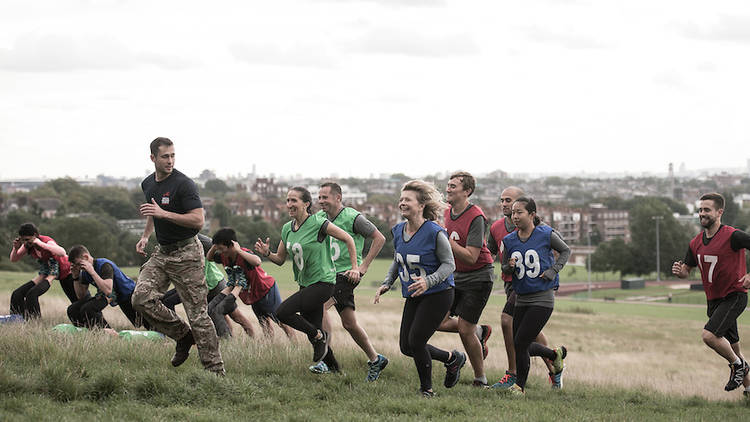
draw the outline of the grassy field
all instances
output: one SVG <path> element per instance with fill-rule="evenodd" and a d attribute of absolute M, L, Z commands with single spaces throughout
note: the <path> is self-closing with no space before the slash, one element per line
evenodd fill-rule
<path fill-rule="evenodd" d="M 705 320 L 705 307 L 560 299 L 545 332 L 552 343 L 569 347 L 564 391 L 551 391 L 546 383 L 545 369 L 539 360 L 534 360 L 526 399 L 518 400 L 495 391 L 471 388 L 472 372 L 467 363 L 459 385 L 450 391 L 442 387 L 443 367 L 437 363 L 433 369 L 436 399 L 424 400 L 415 395 L 418 382 L 412 360 L 399 354 L 398 331 L 403 300 L 393 291 L 377 306 L 370 302 L 380 275 L 369 278 L 358 289 L 358 318 L 378 350 L 392 360 L 381 379 L 372 385 L 364 382 L 366 358 L 340 326 L 335 329 L 332 343 L 345 371 L 343 375 L 317 376 L 307 372 L 311 349 L 301 335 L 292 343 L 277 328 L 275 340 L 248 339 L 235 325 L 236 337 L 220 343 L 228 374 L 223 380 L 202 372 L 195 351 L 183 366 L 173 369 L 168 363 L 174 342 L 130 342 L 96 333 L 65 335 L 49 332 L 54 324 L 66 322 L 64 296 L 56 284 L 41 300 L 44 317 L 41 322 L 0 326 L 0 412 L 1 420 L 233 420 L 251 415 L 262 420 L 490 420 L 506 414 L 525 420 L 558 418 L 580 420 L 684 420 L 723 419 L 740 420 L 749 412 L 738 391 L 727 393 L 722 390 L 728 374 L 725 363 L 700 342 L 700 333 Z M 489 379 L 498 380 L 507 366 L 499 321 L 504 295 L 493 293 L 482 319 L 495 327 L 486 364 Z M 11 290 L 29 278 L 29 274 L 0 273 L 0 310 L 7 310 Z M 284 297 L 296 289 L 289 280 L 290 269 L 265 265 L 278 278 Z M 430 343 L 446 349 L 461 348 L 457 334 L 437 333 Z M 117 328 L 131 328 L 117 308 L 107 308 L 104 315 Z M 750 320 L 747 313 L 740 320 L 740 337 L 750 337 Z M 368 274 L 379 273 L 375 266 Z"/>

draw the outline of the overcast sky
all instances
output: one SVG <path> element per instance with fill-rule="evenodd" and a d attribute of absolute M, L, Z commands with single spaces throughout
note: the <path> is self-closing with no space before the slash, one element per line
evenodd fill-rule
<path fill-rule="evenodd" d="M 459 169 L 482 173 L 499 169 L 513 173 L 604 171 L 663 172 L 670 161 L 688 168 L 744 167 L 750 154 L 750 1 L 629 0 L 548 1 L 394 0 L 144 1 L 2 0 L 0 8 L 0 179 L 46 176 L 142 176 L 152 168 L 147 144 L 159 135 L 175 141 L 178 169 L 193 176 L 208 168 L 223 176 L 250 172 L 254 163 L 259 174 L 366 176 L 397 172 L 415 176 Z"/>

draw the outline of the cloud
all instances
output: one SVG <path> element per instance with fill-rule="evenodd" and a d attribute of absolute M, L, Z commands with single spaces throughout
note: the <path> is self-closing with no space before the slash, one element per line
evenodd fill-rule
<path fill-rule="evenodd" d="M 401 7 L 436 7 L 445 5 L 445 0 L 318 0 L 321 1 L 343 3 L 351 3 L 355 1 L 374 3 L 386 6 Z"/>
<path fill-rule="evenodd" d="M 543 28 L 535 27 L 531 27 L 526 29 L 527 34 L 531 40 L 542 43 L 557 44 L 570 49 L 598 49 L 610 47 L 607 44 L 593 38 L 581 34 L 577 34 L 573 32 L 556 32 Z"/>
<path fill-rule="evenodd" d="M 19 37 L 11 49 L 0 49 L 0 69 L 27 72 L 47 72 L 85 70 L 90 69 L 119 70 L 132 68 L 141 65 L 151 65 L 171 69 L 182 69 L 196 65 L 194 61 L 167 54 L 143 51 L 133 51 L 118 40 L 109 36 L 96 36 L 92 35 L 75 38 L 69 35 L 37 34 L 33 33 Z"/>
<path fill-rule="evenodd" d="M 330 49 L 327 45 L 319 43 L 297 43 L 284 46 L 267 44 L 244 42 L 230 44 L 229 48 L 230 52 L 236 59 L 247 63 L 284 66 L 301 67 L 331 68 L 336 66 L 338 62 L 337 54 Z"/>
<path fill-rule="evenodd" d="M 459 56 L 477 54 L 479 50 L 478 46 L 470 35 L 465 33 L 440 35 L 425 35 L 413 31 L 397 28 L 376 28 L 369 31 L 351 47 L 354 52 L 384 54 L 393 54 L 410 56 L 427 57 Z"/>
<path fill-rule="evenodd" d="M 706 28 L 693 23 L 682 25 L 682 30 L 684 34 L 690 38 L 702 40 L 715 41 L 728 41 L 744 43 L 750 43 L 750 16 L 730 16 L 724 15 L 719 17 L 718 22 L 713 26 Z"/>
<path fill-rule="evenodd" d="M 666 71 L 656 74 L 652 79 L 654 83 L 668 87 L 679 88 L 685 87 L 685 83 L 682 75 L 677 72 L 673 70 L 669 70 L 671 71 Z"/>

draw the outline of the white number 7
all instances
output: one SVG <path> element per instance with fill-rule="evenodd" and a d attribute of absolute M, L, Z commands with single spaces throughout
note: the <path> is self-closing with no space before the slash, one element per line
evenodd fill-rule
<path fill-rule="evenodd" d="M 707 278 L 708 282 L 708 283 L 712 283 L 713 279 L 712 281 L 713 272 L 718 261 L 718 256 L 712 255 L 703 255 L 703 261 L 707 263 L 710 263 L 710 265 Z M 699 261 L 701 260 L 700 254 L 698 257 Z M 701 270 L 703 270 L 702 266 L 701 265 Z"/>

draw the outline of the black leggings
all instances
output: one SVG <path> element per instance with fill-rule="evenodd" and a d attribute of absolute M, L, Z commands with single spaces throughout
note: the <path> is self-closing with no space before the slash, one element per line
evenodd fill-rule
<path fill-rule="evenodd" d="M 45 278 L 37 284 L 34 284 L 32 280 L 22 285 L 12 292 L 10 306 L 10 313 L 23 315 L 25 319 L 41 318 L 41 313 L 38 298 L 49 290 L 50 284 Z M 72 275 L 68 275 L 67 277 L 59 281 L 65 294 L 72 304 L 78 300 L 73 285 L 73 280 Z"/>
<path fill-rule="evenodd" d="M 77 302 L 78 298 L 74 288 L 74 281 L 71 273 L 66 277 L 59 280 L 61 286 L 65 294 L 71 303 Z M 86 297 L 90 296 L 87 290 Z"/>
<path fill-rule="evenodd" d="M 299 291 L 293 294 L 281 303 L 277 309 L 276 314 L 279 320 L 283 323 L 297 330 L 306 334 L 311 343 L 316 336 L 318 331 L 322 327 L 323 307 L 326 301 L 332 296 L 334 289 L 334 284 L 323 282 L 318 282 L 306 287 L 301 287 Z M 323 360 L 331 370 L 339 370 L 338 365 L 329 344 L 329 350 Z"/>
<path fill-rule="evenodd" d="M 10 313 L 23 315 L 24 319 L 31 319 L 41 317 L 41 313 L 38 298 L 49 290 L 50 284 L 45 278 L 36 285 L 32 280 L 26 283 L 14 290 L 11 296 L 10 307 Z"/>
<path fill-rule="evenodd" d="M 552 314 L 553 308 L 537 306 L 520 306 L 516 303 L 513 319 L 513 328 L 516 358 L 517 379 L 516 382 L 520 387 L 524 388 L 527 380 L 530 367 L 530 356 L 541 356 L 552 360 L 555 359 L 555 351 L 533 341 L 537 337 Z"/>
<path fill-rule="evenodd" d="M 450 309 L 454 299 L 454 289 L 448 289 L 435 293 L 407 298 L 404 305 L 400 330 L 399 344 L 402 353 L 407 356 L 413 357 L 420 381 L 422 392 L 432 389 L 432 359 L 447 363 L 451 354 L 426 343 L 437 329 Z"/>
<path fill-rule="evenodd" d="M 67 314 L 71 322 L 77 327 L 96 328 L 112 328 L 104 318 L 101 311 L 108 305 L 106 297 L 97 294 L 96 296 L 82 299 L 71 304 L 67 309 Z"/>
<path fill-rule="evenodd" d="M 112 328 L 104 318 L 102 312 L 108 305 L 106 298 L 102 295 L 97 295 L 93 297 L 86 297 L 70 305 L 67 309 L 67 313 L 70 320 L 73 324 L 79 327 L 96 328 Z M 144 326 L 147 330 L 150 326 L 142 316 L 133 309 L 130 300 L 130 295 L 122 300 L 118 305 L 121 310 L 134 327 Z"/>

